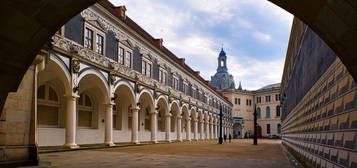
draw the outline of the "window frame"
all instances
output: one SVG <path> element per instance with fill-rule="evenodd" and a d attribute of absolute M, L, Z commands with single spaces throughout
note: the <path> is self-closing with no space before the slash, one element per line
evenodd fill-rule
<path fill-rule="evenodd" d="M 84 38 L 83 36 L 84 43 L 84 47 L 89 49 L 96 53 L 101 55 L 105 55 L 106 51 L 106 35 L 105 30 L 103 30 L 94 25 L 87 21 L 85 21 L 84 26 Z M 92 48 L 90 48 L 86 47 L 86 40 L 87 30 L 91 30 L 92 32 Z M 97 50 L 97 35 L 101 35 L 99 36 L 103 37 L 102 53 L 98 53 Z"/>

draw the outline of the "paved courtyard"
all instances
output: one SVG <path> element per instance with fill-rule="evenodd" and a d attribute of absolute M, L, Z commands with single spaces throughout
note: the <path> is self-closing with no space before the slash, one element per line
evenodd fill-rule
<path fill-rule="evenodd" d="M 227 143 L 223 145 L 218 145 L 216 141 L 205 141 L 177 143 L 126 147 L 79 151 L 41 154 L 40 156 L 41 162 L 47 163 L 51 163 L 51 167 L 66 168 L 78 168 L 82 167 L 89 168 L 98 168 L 103 167 L 107 168 L 126 167 L 153 167 L 157 168 L 166 167 L 174 168 L 185 167 L 223 167 L 230 167 L 243 168 L 247 167 L 262 168 L 288 168 L 292 167 L 289 161 L 283 153 L 280 140 L 260 140 L 258 146 L 251 145 L 252 140 L 233 140 L 232 143 Z"/>

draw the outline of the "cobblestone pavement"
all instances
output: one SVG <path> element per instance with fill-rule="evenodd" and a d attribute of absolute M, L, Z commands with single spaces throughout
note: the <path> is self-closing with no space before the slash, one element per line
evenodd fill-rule
<path fill-rule="evenodd" d="M 233 142 L 222 145 L 217 144 L 217 141 L 204 141 L 167 144 L 160 144 L 152 145 L 102 149 L 96 150 L 91 150 L 67 152 L 40 154 L 41 163 L 51 163 L 50 167 L 67 168 L 98 168 L 137 167 L 160 168 L 167 167 L 174 168 L 189 167 L 202 168 L 206 167 L 219 168 L 229 167 L 244 168 L 248 167 L 261 168 L 292 168 L 289 161 L 282 152 L 281 141 L 277 140 L 260 140 L 258 146 L 251 145 L 252 140 L 234 140 Z"/>

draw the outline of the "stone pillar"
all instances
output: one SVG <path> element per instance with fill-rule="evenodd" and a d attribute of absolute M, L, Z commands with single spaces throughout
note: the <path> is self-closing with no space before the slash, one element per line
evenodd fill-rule
<path fill-rule="evenodd" d="M 187 118 L 186 125 L 186 139 L 189 141 L 191 141 L 191 118 Z"/>
<path fill-rule="evenodd" d="M 196 119 L 194 119 L 194 138 L 197 142 L 198 138 L 198 120 Z"/>
<path fill-rule="evenodd" d="M 205 124 L 206 124 L 206 130 L 205 133 L 206 131 L 205 138 L 205 139 L 209 139 L 209 123 L 207 120 Z"/>
<path fill-rule="evenodd" d="M 203 140 L 204 138 L 204 121 L 200 121 L 201 128 L 200 129 L 200 139 Z"/>
<path fill-rule="evenodd" d="M 108 104 L 106 104 L 105 122 L 105 144 L 109 146 L 114 146 L 115 144 L 113 142 L 113 105 L 115 104 L 110 103 Z"/>
<path fill-rule="evenodd" d="M 140 109 L 140 108 L 136 106 L 136 107 L 131 108 L 132 112 L 132 143 L 137 144 L 139 144 L 140 143 L 138 139 L 138 112 Z"/>
<path fill-rule="evenodd" d="M 157 140 L 157 117 L 158 111 L 153 111 L 149 114 L 151 114 L 151 141 L 154 143 L 158 143 Z"/>
<path fill-rule="evenodd" d="M 173 114 L 169 113 L 165 115 L 165 138 L 167 142 L 171 142 L 170 134 L 171 130 L 171 117 L 172 115 Z"/>
<path fill-rule="evenodd" d="M 218 125 L 216 121 L 215 126 L 215 138 L 218 138 L 218 134 L 219 136 L 218 131 Z"/>
<path fill-rule="evenodd" d="M 181 123 L 182 116 L 177 116 L 177 139 L 182 142 L 181 129 L 182 128 Z"/>
<path fill-rule="evenodd" d="M 212 122 L 208 125 L 210 126 L 210 130 L 209 139 L 213 139 L 213 122 Z"/>
<path fill-rule="evenodd" d="M 80 96 L 76 95 L 69 95 L 68 97 L 67 95 L 66 114 L 66 137 L 65 146 L 71 148 L 78 148 L 78 147 L 75 141 L 76 139 L 76 125 L 77 121 L 76 116 L 77 116 L 76 111 L 76 99 Z"/>

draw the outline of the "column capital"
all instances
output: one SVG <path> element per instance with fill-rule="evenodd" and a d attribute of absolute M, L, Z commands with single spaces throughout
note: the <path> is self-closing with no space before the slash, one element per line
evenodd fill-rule
<path fill-rule="evenodd" d="M 156 110 L 152 111 L 148 114 L 155 115 L 159 113 L 157 110 Z"/>
<path fill-rule="evenodd" d="M 129 108 L 133 111 L 137 111 L 136 112 L 140 110 L 141 109 L 137 106 Z"/>
<path fill-rule="evenodd" d="M 116 104 L 112 102 L 111 102 L 107 103 L 104 103 L 105 106 L 112 106 Z"/>
<path fill-rule="evenodd" d="M 195 119 L 192 121 L 197 122 L 198 122 L 198 119 Z"/>
<path fill-rule="evenodd" d="M 76 99 L 80 97 L 78 94 L 73 94 L 75 93 L 71 94 L 65 94 L 64 97 L 66 97 L 68 99 Z"/>
<path fill-rule="evenodd" d="M 171 113 L 167 113 L 166 112 L 165 117 L 171 117 L 173 115 Z"/>
<path fill-rule="evenodd" d="M 177 116 L 177 119 L 182 119 L 182 116 Z"/>

